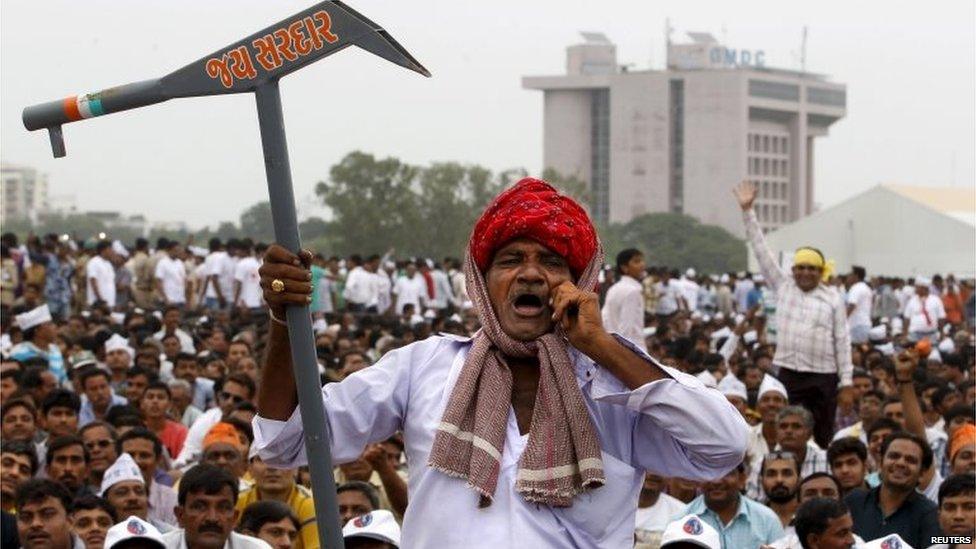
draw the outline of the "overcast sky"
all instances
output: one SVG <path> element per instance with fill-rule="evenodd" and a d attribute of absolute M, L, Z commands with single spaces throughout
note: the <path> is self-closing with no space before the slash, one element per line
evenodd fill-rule
<path fill-rule="evenodd" d="M 411 162 L 456 161 L 481 164 L 495 170 L 524 166 L 534 173 L 542 168 L 542 94 L 521 89 L 521 76 L 564 73 L 566 45 L 579 42 L 578 30 L 603 31 L 618 47 L 618 61 L 638 69 L 664 66 L 664 19 L 669 16 L 678 41 L 685 31 L 709 31 L 732 48 L 765 49 L 767 66 L 797 68 L 802 26 L 808 25 L 807 69 L 848 85 L 848 113 L 816 147 L 816 202 L 826 206 L 882 182 L 935 186 L 976 184 L 976 50 L 974 2 L 844 1 L 788 2 L 769 0 L 739 2 L 671 0 L 536 1 L 350 0 L 350 5 L 383 26 L 435 75 L 429 80 L 359 50 L 349 49 L 283 79 L 281 88 L 299 211 L 315 212 L 313 187 L 346 152 L 358 149 Z M 65 126 L 67 158 L 52 159 L 46 132 L 27 132 L 21 124 L 21 110 L 27 105 L 163 75 L 313 4 L 307 0 L 256 1 L 122 0 L 4 0 L 0 9 L 0 155 L 7 162 L 34 166 L 49 174 L 52 195 L 75 194 L 79 208 L 144 213 L 153 221 L 185 221 L 196 227 L 238 217 L 242 209 L 267 196 L 254 101 L 251 95 L 185 99 Z"/>

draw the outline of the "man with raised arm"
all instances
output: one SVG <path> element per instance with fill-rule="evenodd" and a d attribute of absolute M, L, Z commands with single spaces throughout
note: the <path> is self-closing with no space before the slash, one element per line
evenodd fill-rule
<path fill-rule="evenodd" d="M 391 352 L 375 364 L 322 389 L 336 463 L 358 459 L 366 445 L 403 431 L 410 472 L 410 500 L 403 522 L 402 547 L 630 547 L 633 543 L 636 503 L 646 469 L 664 475 L 701 480 L 718 478 L 741 463 L 748 433 L 744 420 L 718 391 L 705 388 L 696 378 L 661 365 L 639 348 L 603 328 L 597 296 L 592 290 L 604 256 L 592 223 L 582 207 L 541 180 L 527 178 L 497 196 L 476 223 L 467 248 L 464 279 L 483 328 L 470 338 L 437 335 Z M 255 421 L 255 447 L 269 466 L 292 468 L 304 464 L 303 427 L 298 411 L 284 306 L 307 303 L 311 292 L 308 252 L 297 256 L 276 245 L 267 251 L 260 275 L 272 320 Z"/>
<path fill-rule="evenodd" d="M 790 403 L 804 406 L 813 413 L 815 424 L 814 438 L 820 447 L 828 447 L 832 437 L 838 390 L 851 391 L 853 371 L 846 305 L 837 293 L 824 283 L 830 276 L 830 267 L 820 250 L 803 246 L 795 251 L 791 276 L 782 270 L 768 247 L 752 206 L 757 196 L 757 188 L 753 183 L 744 181 L 733 191 L 742 210 L 746 232 L 761 269 L 764 279 L 776 296 L 777 347 L 772 364 L 779 369 L 777 377 L 786 386 Z"/>

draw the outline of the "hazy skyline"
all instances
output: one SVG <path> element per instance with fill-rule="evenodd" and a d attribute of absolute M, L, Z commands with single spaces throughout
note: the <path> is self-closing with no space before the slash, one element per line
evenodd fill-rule
<path fill-rule="evenodd" d="M 580 41 L 578 30 L 604 32 L 617 46 L 619 62 L 639 69 L 664 67 L 664 18 L 670 18 L 674 41 L 684 41 L 684 31 L 709 31 L 731 48 L 764 49 L 768 67 L 797 68 L 802 26 L 808 25 L 807 69 L 848 85 L 847 116 L 816 144 L 816 202 L 824 207 L 883 182 L 931 186 L 976 184 L 976 9 L 972 2 L 940 3 L 938 11 L 907 2 L 859 3 L 833 1 L 804 4 L 776 2 L 531 2 L 464 3 L 433 0 L 395 3 L 361 0 L 349 4 L 390 31 L 434 76 L 428 80 L 357 49 L 349 49 L 281 80 L 284 109 L 298 209 L 309 213 L 314 186 L 343 155 L 355 149 L 419 164 L 445 160 L 481 164 L 496 171 L 521 166 L 536 174 L 542 169 L 542 93 L 521 89 L 521 76 L 565 73 L 565 47 Z M 145 0 L 138 2 L 96 0 L 88 2 L 8 0 L 0 8 L 0 155 L 6 162 L 33 166 L 49 174 L 52 195 L 74 194 L 80 209 L 144 213 L 151 221 L 185 221 L 195 228 L 237 218 L 243 209 L 267 196 L 254 101 L 250 94 L 180 100 L 64 126 L 68 157 L 53 160 L 46 132 L 26 132 L 19 117 L 24 106 L 163 75 L 314 3 L 306 0 L 207 2 Z"/>

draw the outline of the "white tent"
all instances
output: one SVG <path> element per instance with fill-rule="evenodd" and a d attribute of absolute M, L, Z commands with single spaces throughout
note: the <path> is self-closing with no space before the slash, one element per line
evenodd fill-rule
<path fill-rule="evenodd" d="M 811 246 L 821 249 L 827 258 L 835 260 L 838 273 L 848 272 L 853 264 L 865 267 L 869 275 L 910 276 L 954 273 L 957 277 L 973 277 L 976 273 L 976 188 L 936 187 L 914 187 L 890 185 L 878 185 L 863 193 L 767 234 L 767 243 L 783 265 L 788 265 L 795 249 L 801 246 Z M 750 271 L 758 271 L 758 265 L 750 249 L 749 265 Z"/>

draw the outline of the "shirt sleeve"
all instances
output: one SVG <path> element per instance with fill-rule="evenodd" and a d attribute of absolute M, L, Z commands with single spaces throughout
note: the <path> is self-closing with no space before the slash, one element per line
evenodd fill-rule
<path fill-rule="evenodd" d="M 778 292 L 780 286 L 784 281 L 786 275 L 779 267 L 775 259 L 766 242 L 760 227 L 754 210 L 750 208 L 748 211 L 743 212 L 743 218 L 747 236 L 752 246 L 763 276 L 774 292 Z"/>
<path fill-rule="evenodd" d="M 636 287 L 632 291 L 628 291 L 620 305 L 620 314 L 619 325 L 624 329 L 622 334 L 637 345 L 642 347 L 644 339 L 643 334 L 644 318 L 644 314 L 642 298 L 640 287 Z"/>
<path fill-rule="evenodd" d="M 634 413 L 631 465 L 667 476 L 674 476 L 694 480 L 710 480 L 724 475 L 740 463 L 745 455 L 748 436 L 748 428 L 742 416 L 719 391 L 707 388 L 696 378 L 674 369 L 659 364 L 646 353 L 619 336 L 618 341 L 649 362 L 658 366 L 670 377 L 648 383 L 633 390 L 627 390 L 609 371 L 598 367 L 589 391 L 595 401 L 624 406 Z"/>
<path fill-rule="evenodd" d="M 724 359 L 727 363 L 731 359 L 738 346 L 739 338 L 738 334 L 732 333 L 726 339 L 723 345 L 718 352 Z"/>
<path fill-rule="evenodd" d="M 340 382 L 327 384 L 321 391 L 329 426 L 330 444 L 334 465 L 353 461 L 359 457 L 368 443 L 386 439 L 402 427 L 409 392 L 411 363 L 424 358 L 415 356 L 413 348 L 406 348 L 389 353 L 373 366 L 359 371 Z M 273 467 L 292 468 L 308 464 L 303 441 L 303 423 L 298 407 L 286 422 L 255 416 L 253 421 L 254 433 L 254 445 L 262 459 Z"/>
<path fill-rule="evenodd" d="M 834 307 L 833 338 L 835 351 L 836 365 L 840 380 L 840 387 L 852 385 L 853 364 L 852 363 L 850 337 L 848 327 L 846 308 L 841 297 L 837 295 L 837 302 Z"/>

